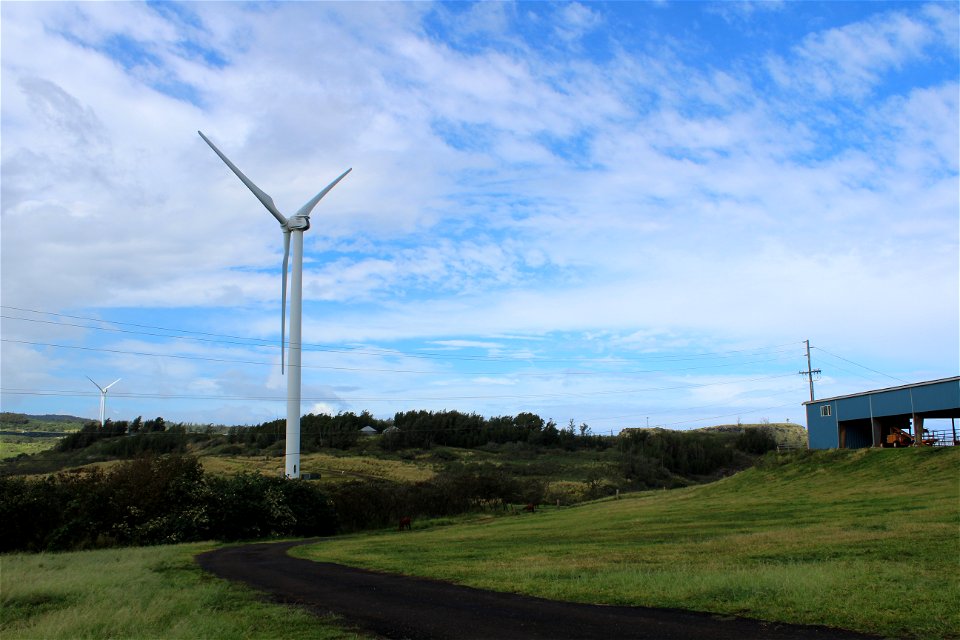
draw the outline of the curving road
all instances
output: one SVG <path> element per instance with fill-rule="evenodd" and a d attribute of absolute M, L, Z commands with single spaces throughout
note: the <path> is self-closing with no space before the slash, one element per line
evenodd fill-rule
<path fill-rule="evenodd" d="M 196 556 L 198 564 L 204 569 L 226 579 L 241 582 L 268 594 L 277 602 L 304 606 L 318 613 L 336 613 L 358 627 L 386 638 L 407 639 L 586 640 L 641 639 L 672 640 L 713 639 L 746 640 L 752 638 L 768 640 L 866 638 L 871 637 L 835 629 L 781 624 L 679 610 L 576 604 L 476 589 L 433 580 L 389 574 L 290 557 L 286 552 L 293 546 L 316 541 L 310 540 L 296 542 L 262 543 L 222 548 Z"/>

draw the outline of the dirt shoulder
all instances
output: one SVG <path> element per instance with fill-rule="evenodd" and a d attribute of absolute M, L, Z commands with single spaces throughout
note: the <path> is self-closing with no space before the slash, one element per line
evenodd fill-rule
<path fill-rule="evenodd" d="M 197 556 L 200 567 L 220 577 L 244 583 L 268 594 L 277 602 L 302 606 L 321 614 L 334 613 L 365 630 L 387 638 L 407 639 L 588 640 L 635 639 L 688 640 L 712 638 L 717 640 L 863 638 L 872 637 L 824 627 L 790 625 L 679 610 L 576 604 L 476 589 L 433 580 L 368 571 L 330 563 L 319 563 L 286 555 L 288 548 L 311 541 L 251 544 L 214 550 Z"/>

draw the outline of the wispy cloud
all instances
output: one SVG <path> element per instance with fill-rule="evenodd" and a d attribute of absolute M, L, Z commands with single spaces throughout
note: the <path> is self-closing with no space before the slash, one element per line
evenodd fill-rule
<path fill-rule="evenodd" d="M 511 377 L 532 358 L 548 361 L 574 343 L 592 355 L 659 350 L 695 351 L 715 343 L 769 345 L 820 337 L 901 371 L 955 369 L 957 314 L 958 107 L 956 7 L 944 4 L 855 6 L 840 19 L 802 4 L 721 5 L 723 17 L 700 5 L 589 5 L 293 3 L 271 5 L 189 4 L 5 3 L 3 13 L 2 134 L 3 305 L 163 321 L 166 325 L 276 339 L 282 238 L 276 223 L 195 135 L 201 128 L 285 210 L 294 210 L 348 166 L 355 171 L 317 207 L 307 239 L 305 332 L 317 342 L 363 344 L 405 351 L 454 347 L 512 354 L 516 366 L 437 379 L 458 369 L 453 360 L 403 383 L 376 371 L 396 365 L 356 354 L 339 381 L 310 373 L 317 406 L 363 409 L 348 398 L 390 397 L 377 408 L 413 407 L 415 390 L 442 386 L 452 397 L 483 396 L 482 387 L 512 380 L 534 408 L 619 416 L 599 400 L 557 401 L 558 363 L 543 382 Z M 137 372 L 145 390 L 167 385 L 251 396 L 257 384 L 280 389 L 279 369 L 212 368 L 196 363 L 164 374 L 132 356 L 108 361 L 122 373 Z M 4 383 L 47 389 L 97 359 L 4 342 Z M 203 408 L 204 415 L 271 412 L 251 403 Z M 581 387 L 585 396 L 618 387 L 613 377 Z M 691 18 L 730 30 L 712 42 Z M 11 320 L 2 327 L 5 339 L 30 333 Z M 89 335 L 77 343 L 136 348 Z M 498 400 L 457 403 L 494 412 Z M 674 407 L 697 406 L 695 397 L 673 397 Z M 620 407 L 649 401 L 616 397 Z"/>

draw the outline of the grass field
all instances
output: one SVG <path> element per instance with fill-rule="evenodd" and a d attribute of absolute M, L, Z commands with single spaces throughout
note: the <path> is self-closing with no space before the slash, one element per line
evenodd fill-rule
<path fill-rule="evenodd" d="M 44 438 L 6 435 L 0 435 L 0 459 L 13 458 L 23 454 L 32 455 L 52 448 L 59 442 L 59 438 L 53 437 L 48 437 Z"/>
<path fill-rule="evenodd" d="M 340 456 L 323 453 L 308 453 L 301 456 L 301 467 L 307 473 L 320 473 L 322 481 L 329 481 L 360 477 L 385 479 L 401 482 L 415 482 L 430 479 L 434 474 L 433 466 L 427 462 L 380 459 L 368 456 Z M 283 474 L 283 457 L 245 456 L 203 456 L 198 457 L 206 472 L 216 474 L 232 474 L 242 472 L 258 472 L 264 475 L 278 476 Z"/>
<path fill-rule="evenodd" d="M 194 554 L 212 548 L 211 544 L 186 545 L 52 554 L 0 556 L 0 637 L 7 639 L 73 640 L 86 638 L 247 639 L 307 638 L 322 640 L 341 640 L 369 637 L 349 630 L 334 618 L 319 618 L 301 610 L 260 601 L 253 592 L 203 573 L 193 560 Z"/>
<path fill-rule="evenodd" d="M 483 524 L 425 529 L 408 534 L 390 532 L 341 538 L 296 551 L 312 559 L 445 579 L 474 586 L 573 601 L 683 608 L 795 623 L 820 624 L 897 637 L 960 638 L 960 545 L 960 448 L 807 452 L 791 456 L 792 464 L 780 464 L 772 458 L 765 464 L 717 483 L 671 491 L 647 493 L 570 508 L 489 520 Z"/>

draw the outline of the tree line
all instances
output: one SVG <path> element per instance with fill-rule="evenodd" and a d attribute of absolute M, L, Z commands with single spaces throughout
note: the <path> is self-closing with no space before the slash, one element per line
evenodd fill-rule
<path fill-rule="evenodd" d="M 364 427 L 371 427 L 380 432 L 389 427 L 391 422 L 375 418 L 366 410 L 359 415 L 349 412 L 341 412 L 336 415 L 318 414 L 307 414 L 301 417 L 300 424 L 301 452 L 310 452 L 319 450 L 325 447 L 341 449 L 349 449 L 356 444 Z M 253 446 L 264 449 L 285 439 L 286 419 L 278 419 L 247 427 L 232 427 L 228 430 L 227 443 Z"/>
<path fill-rule="evenodd" d="M 131 421 L 116 421 L 106 420 L 103 426 L 96 422 L 88 422 L 78 431 L 68 434 L 57 443 L 55 450 L 62 453 L 67 453 L 88 448 L 96 444 L 98 453 L 107 457 L 130 458 L 147 453 L 156 454 L 185 452 L 189 441 L 197 439 L 198 434 L 188 434 L 183 424 L 169 424 L 161 417 L 144 421 L 141 415 Z"/>
<path fill-rule="evenodd" d="M 491 444 L 522 443 L 540 447 L 556 447 L 572 450 L 582 448 L 606 448 L 614 444 L 614 438 L 593 435 L 588 425 L 582 423 L 577 427 L 572 419 L 566 427 L 561 428 L 552 420 L 546 420 L 533 413 L 523 412 L 513 416 L 498 416 L 487 418 L 475 413 L 465 413 L 453 410 L 443 411 L 414 410 L 396 413 L 392 419 L 378 419 L 366 411 L 358 415 L 351 412 L 343 412 L 336 415 L 308 414 L 301 418 L 301 452 L 310 452 L 326 447 L 349 449 L 356 444 L 364 427 L 370 427 L 383 437 L 378 442 L 383 449 L 393 451 L 401 449 L 446 446 L 464 448 L 475 448 Z M 250 427 L 234 427 L 229 430 L 228 439 L 229 443 L 251 445 L 264 449 L 285 438 L 285 420 L 278 419 Z"/>

